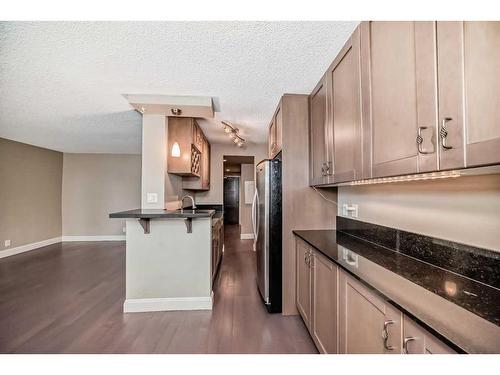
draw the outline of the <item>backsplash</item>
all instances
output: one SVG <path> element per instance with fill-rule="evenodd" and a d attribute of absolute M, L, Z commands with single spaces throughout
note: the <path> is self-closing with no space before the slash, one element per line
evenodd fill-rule
<path fill-rule="evenodd" d="M 493 251 L 427 236 L 388 227 L 343 217 L 337 216 L 336 225 L 338 231 L 342 232 L 420 260 L 495 287 L 500 289 L 500 253 Z"/>

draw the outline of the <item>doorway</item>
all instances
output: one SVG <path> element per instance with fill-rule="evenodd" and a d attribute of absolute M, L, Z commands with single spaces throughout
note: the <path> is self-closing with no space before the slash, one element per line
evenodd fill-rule
<path fill-rule="evenodd" d="M 224 176 L 223 201 L 224 199 L 224 221 L 226 225 L 235 224 L 239 225 L 239 200 L 240 178 L 239 176 Z"/>
<path fill-rule="evenodd" d="M 254 157 L 239 155 L 235 156 L 229 155 L 223 155 L 223 195 L 224 217 L 224 223 L 228 225 L 233 225 L 237 226 L 236 232 L 240 234 L 241 239 L 249 239 L 253 238 L 252 214 L 253 186 L 248 186 L 254 184 L 255 174 Z"/>

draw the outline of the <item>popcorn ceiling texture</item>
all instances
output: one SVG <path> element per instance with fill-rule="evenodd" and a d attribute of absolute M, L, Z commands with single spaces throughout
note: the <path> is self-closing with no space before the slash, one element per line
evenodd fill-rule
<path fill-rule="evenodd" d="M 204 120 L 199 123 L 211 142 L 229 142 L 219 126 L 222 119 L 235 122 L 249 143 L 263 143 L 267 141 L 267 126 L 282 93 L 309 93 L 359 22 L 0 22 L 0 137 L 11 139 L 64 152 L 115 153 L 141 153 L 141 115 L 131 110 L 121 93 L 213 96 L 216 112 L 215 120 Z"/>

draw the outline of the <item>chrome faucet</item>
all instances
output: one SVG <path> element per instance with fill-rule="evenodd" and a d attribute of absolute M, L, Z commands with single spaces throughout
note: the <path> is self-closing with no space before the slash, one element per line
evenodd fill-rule
<path fill-rule="evenodd" d="M 184 195 L 181 199 L 181 214 L 183 211 L 183 202 L 185 198 L 190 198 L 192 203 L 192 208 L 193 212 L 196 208 L 196 207 L 194 199 L 191 195 Z"/>

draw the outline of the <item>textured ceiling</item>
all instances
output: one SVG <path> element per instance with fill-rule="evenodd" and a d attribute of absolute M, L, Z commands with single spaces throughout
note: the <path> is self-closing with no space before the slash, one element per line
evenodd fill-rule
<path fill-rule="evenodd" d="M 309 93 L 356 26 L 358 22 L 0 22 L 0 137 L 6 138 L 66 152 L 141 153 L 141 116 L 131 110 L 122 93 L 213 96 L 216 112 L 216 119 L 199 121 L 210 142 L 230 142 L 220 127 L 220 120 L 227 120 L 239 126 L 242 135 L 251 143 L 266 142 L 268 123 L 282 93 Z"/>

